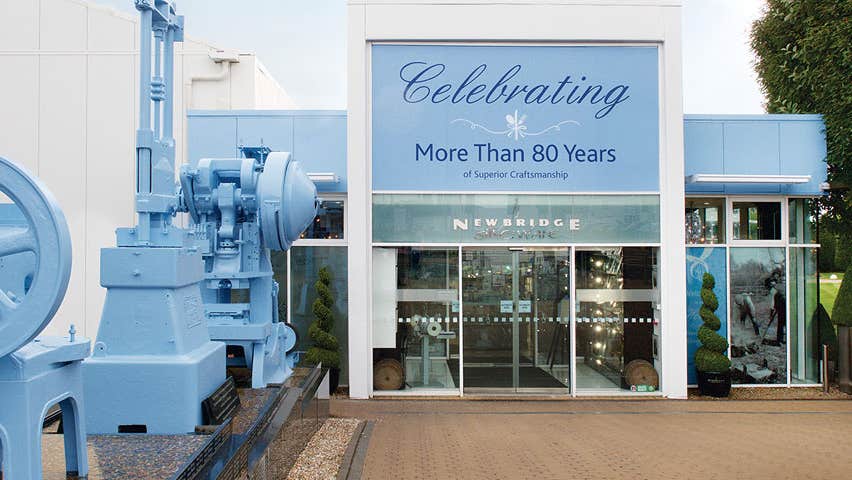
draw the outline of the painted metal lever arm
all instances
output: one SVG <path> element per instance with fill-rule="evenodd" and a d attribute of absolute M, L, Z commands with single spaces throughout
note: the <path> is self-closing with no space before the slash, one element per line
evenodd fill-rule
<path fill-rule="evenodd" d="M 0 257 L 26 252 L 35 252 L 38 246 L 37 241 L 32 231 L 28 228 L 11 228 L 4 232 L 0 232 Z"/>

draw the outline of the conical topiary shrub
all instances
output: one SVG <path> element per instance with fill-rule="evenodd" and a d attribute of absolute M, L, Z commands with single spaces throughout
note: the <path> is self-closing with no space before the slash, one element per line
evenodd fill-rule
<path fill-rule="evenodd" d="M 718 397 L 724 397 L 729 395 L 731 382 L 730 371 L 731 361 L 725 354 L 728 346 L 727 340 L 716 332 L 721 328 L 721 322 L 715 312 L 719 305 L 718 299 L 713 291 L 715 287 L 715 278 L 706 272 L 703 276 L 700 294 L 703 304 L 699 310 L 699 314 L 703 322 L 697 333 L 701 345 L 695 352 L 695 364 L 698 375 L 699 388 L 702 394 Z"/>
<path fill-rule="evenodd" d="M 838 369 L 839 373 L 838 384 L 841 391 L 848 394 L 852 394 L 852 331 L 852 285 L 852 264 L 845 272 L 831 315 L 832 322 L 838 326 Z"/>
<path fill-rule="evenodd" d="M 339 345 L 338 339 L 333 335 L 334 319 L 332 309 L 334 301 L 330 287 L 331 281 L 331 275 L 328 267 L 322 267 L 318 273 L 318 279 L 314 286 L 318 296 L 312 306 L 312 311 L 316 320 L 308 328 L 308 335 L 313 341 L 313 346 L 308 349 L 304 360 L 311 364 L 321 364 L 325 367 L 338 370 L 340 366 Z"/>
<path fill-rule="evenodd" d="M 830 316 L 822 304 L 819 304 L 813 315 L 812 323 L 818 325 L 819 337 L 818 346 L 825 345 L 829 345 L 829 360 L 836 360 L 838 348 L 838 341 L 836 332 Z"/>
<path fill-rule="evenodd" d="M 835 301 L 831 315 L 831 319 L 834 324 L 839 326 L 852 327 L 852 265 L 850 265 L 846 271 Z"/>

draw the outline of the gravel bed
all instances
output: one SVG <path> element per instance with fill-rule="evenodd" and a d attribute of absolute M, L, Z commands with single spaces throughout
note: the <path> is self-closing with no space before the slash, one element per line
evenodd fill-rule
<path fill-rule="evenodd" d="M 175 471 L 189 459 L 193 452 L 200 447 L 208 437 L 204 435 L 155 435 L 122 434 L 118 435 L 89 435 L 87 439 L 89 467 L 89 480 L 113 480 L 136 479 L 156 480 L 171 478 Z M 66 480 L 63 435 L 55 434 L 42 435 L 42 459 L 43 479 L 48 480 Z"/>
<path fill-rule="evenodd" d="M 690 388 L 688 393 L 689 399 L 704 400 L 716 400 L 720 401 L 731 400 L 852 400 L 852 396 L 846 394 L 842 392 L 835 386 L 831 386 L 828 393 L 823 393 L 822 387 L 784 387 L 732 388 L 730 397 L 724 398 L 705 397 L 700 395 L 697 389 Z"/>
<path fill-rule="evenodd" d="M 347 447 L 359 423 L 358 419 L 329 418 L 311 439 L 296 461 L 289 473 L 288 480 L 332 480 L 336 479 L 341 462 Z"/>
<path fill-rule="evenodd" d="M 260 389 L 238 389 L 238 393 L 240 400 L 240 407 L 232 421 L 233 434 L 243 434 L 248 431 L 252 424 L 257 418 L 270 396 L 275 394 L 275 389 L 269 388 L 264 388 Z"/>

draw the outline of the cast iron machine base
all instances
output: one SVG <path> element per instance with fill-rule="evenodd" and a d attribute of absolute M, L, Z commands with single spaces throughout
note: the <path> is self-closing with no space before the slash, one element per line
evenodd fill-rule
<path fill-rule="evenodd" d="M 136 173 L 135 197 L 138 220 L 136 227 L 117 229 L 117 246 L 101 250 L 101 284 L 108 290 L 93 354 L 83 365 L 86 395 L 92 401 L 87 410 L 87 427 L 91 433 L 144 432 L 162 434 L 189 433 L 202 421 L 202 401 L 225 381 L 225 344 L 210 341 L 204 315 L 199 283 L 204 279 L 203 260 L 191 232 L 173 225 L 173 219 L 181 206 L 175 178 L 175 143 L 173 133 L 174 43 L 183 41 L 183 17 L 177 15 L 172 0 L 135 0 L 140 13 L 139 120 L 135 163 Z"/>
<path fill-rule="evenodd" d="M 62 415 L 66 471 L 72 476 L 85 477 L 88 471 L 81 360 L 88 355 L 90 343 L 88 339 L 76 338 L 73 325 L 67 337 L 35 337 L 47 326 L 64 298 L 71 271 L 71 241 L 64 215 L 47 189 L 22 168 L 0 157 L 0 191 L 12 200 L 13 204 L 3 203 L 0 207 L 0 470 L 7 479 L 37 480 L 42 478 L 42 461 L 41 440 L 44 419 L 52 405 L 59 404 Z"/>

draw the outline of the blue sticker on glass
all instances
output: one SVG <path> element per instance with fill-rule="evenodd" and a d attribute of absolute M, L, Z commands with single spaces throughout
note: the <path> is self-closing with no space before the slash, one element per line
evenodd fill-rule
<path fill-rule="evenodd" d="M 695 352 L 700 345 L 697 335 L 698 329 L 702 326 L 703 322 L 699 314 L 699 310 L 703 304 L 700 294 L 704 274 L 709 273 L 714 277 L 715 283 L 714 292 L 719 302 L 719 306 L 715 312 L 721 322 L 721 328 L 717 333 L 723 337 L 727 338 L 727 313 L 726 309 L 728 292 L 727 281 L 726 248 L 722 247 L 687 247 L 687 335 L 688 357 L 687 362 L 688 384 L 697 384 L 697 378 L 694 363 Z"/>

